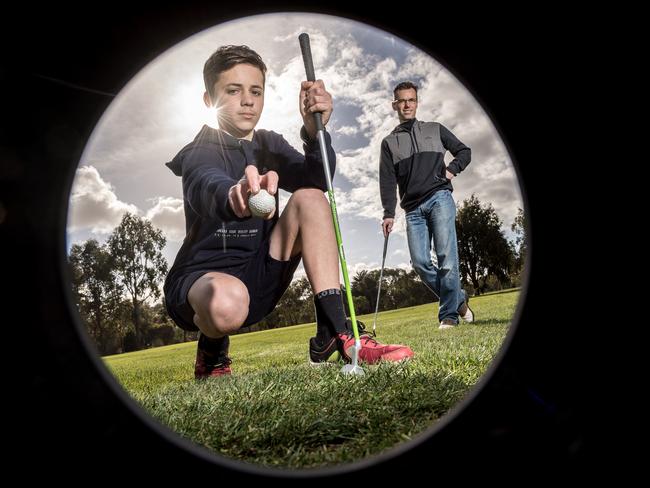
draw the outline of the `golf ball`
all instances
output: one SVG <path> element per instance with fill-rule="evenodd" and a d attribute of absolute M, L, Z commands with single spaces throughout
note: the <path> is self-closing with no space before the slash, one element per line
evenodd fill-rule
<path fill-rule="evenodd" d="M 248 205 L 252 215 L 258 217 L 267 217 L 275 208 L 275 198 L 263 189 L 262 189 L 256 194 L 251 194 L 248 200 Z"/>

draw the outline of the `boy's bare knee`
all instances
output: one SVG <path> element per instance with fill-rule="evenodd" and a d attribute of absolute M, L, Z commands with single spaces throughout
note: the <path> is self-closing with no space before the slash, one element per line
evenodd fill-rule
<path fill-rule="evenodd" d="M 235 286 L 223 287 L 215 292 L 209 307 L 210 315 L 213 327 L 223 334 L 227 335 L 236 332 L 243 324 L 248 315 L 250 299 L 246 288 L 243 284 L 240 286 Z"/>
<path fill-rule="evenodd" d="M 327 205 L 327 201 L 325 197 L 323 192 L 319 189 L 315 188 L 302 188 L 295 191 L 289 200 L 293 200 L 293 203 L 299 206 L 314 206 Z"/>
<path fill-rule="evenodd" d="M 242 326 L 248 314 L 250 300 L 246 286 L 237 280 L 228 280 L 210 279 L 204 286 L 202 300 L 203 304 L 196 312 L 194 319 L 195 323 L 203 330 L 208 332 L 207 336 L 218 337 L 234 333 Z"/>

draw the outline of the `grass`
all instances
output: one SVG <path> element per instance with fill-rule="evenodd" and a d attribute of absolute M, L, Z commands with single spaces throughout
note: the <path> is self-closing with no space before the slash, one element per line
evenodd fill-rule
<path fill-rule="evenodd" d="M 380 313 L 378 320 L 378 335 L 381 342 L 409 344 L 416 356 L 407 364 L 366 366 L 364 377 L 345 377 L 339 373 L 339 367 L 311 368 L 307 362 L 307 344 L 315 329 L 314 323 L 230 337 L 233 376 L 196 382 L 192 379 L 196 342 L 180 344 L 103 358 L 105 363 L 125 389 L 148 413 L 183 437 L 218 454 L 237 460 L 270 467 L 298 469 L 320 468 L 357 461 L 383 452 L 411 439 L 431 426 L 465 396 L 487 369 L 503 343 L 518 300 L 519 290 L 475 298 L 470 302 L 478 320 L 451 330 L 437 330 L 437 305 L 424 305 Z M 371 329 L 373 316 L 359 317 Z"/>

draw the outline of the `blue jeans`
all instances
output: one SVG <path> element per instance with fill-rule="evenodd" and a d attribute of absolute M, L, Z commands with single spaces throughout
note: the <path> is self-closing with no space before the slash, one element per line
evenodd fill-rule
<path fill-rule="evenodd" d="M 415 209 L 406 213 L 407 236 L 412 264 L 417 274 L 427 286 L 439 299 L 439 320 L 450 319 L 458 324 L 459 318 L 458 309 L 465 299 L 465 292 L 461 288 L 459 274 L 458 251 L 455 222 L 456 212 L 455 203 L 449 190 L 439 190 Z M 433 261 L 431 255 L 431 244 L 432 240 L 437 261 L 436 265 Z"/>

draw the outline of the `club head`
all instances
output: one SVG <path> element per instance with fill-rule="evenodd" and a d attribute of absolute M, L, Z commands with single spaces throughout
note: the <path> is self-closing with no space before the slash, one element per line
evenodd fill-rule
<path fill-rule="evenodd" d="M 342 369 L 341 368 L 341 373 L 345 375 L 353 375 L 360 376 L 365 374 L 364 370 L 358 365 L 358 349 L 356 345 L 351 347 L 352 359 L 352 363 L 344 365 Z"/>
<path fill-rule="evenodd" d="M 345 375 L 349 375 L 360 376 L 365 375 L 365 372 L 360 366 L 352 364 L 345 364 L 341 370 L 341 373 Z"/>

